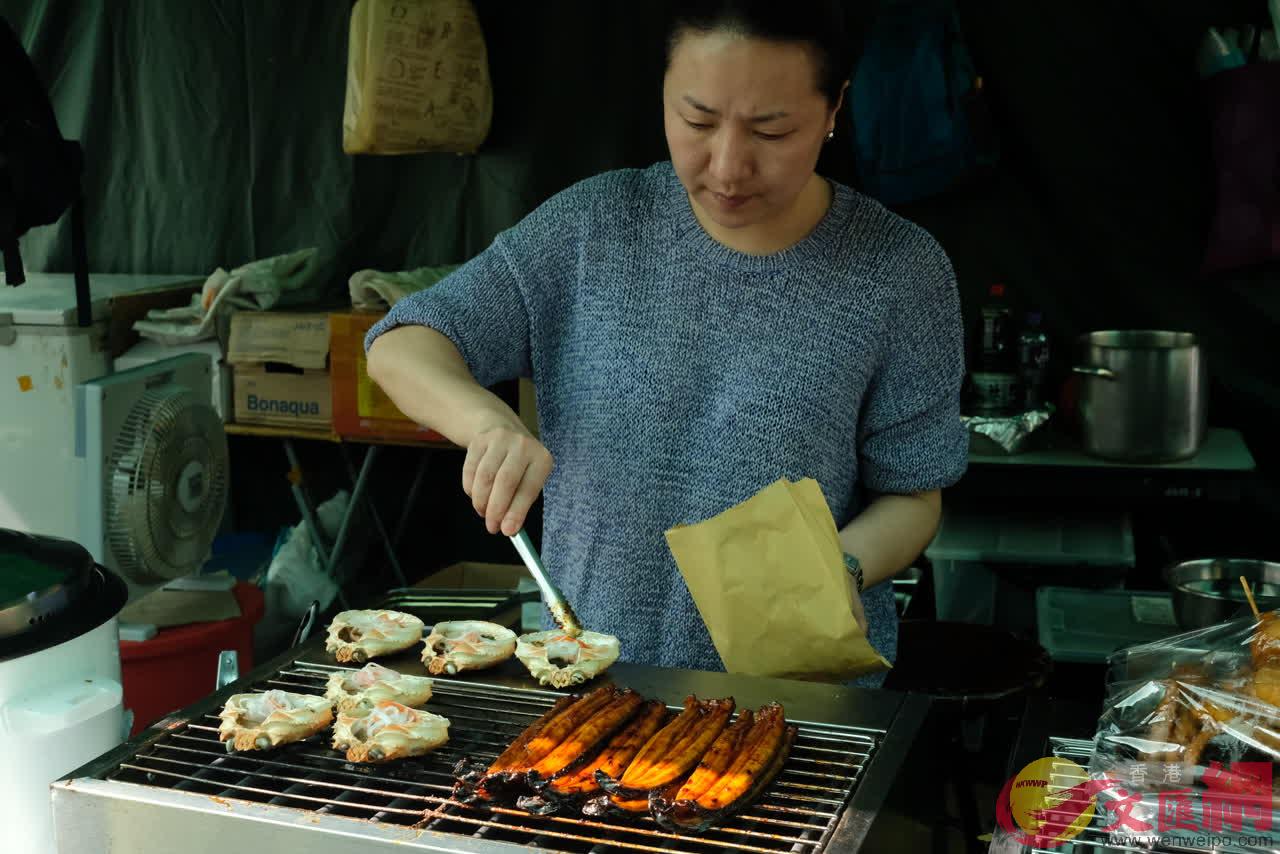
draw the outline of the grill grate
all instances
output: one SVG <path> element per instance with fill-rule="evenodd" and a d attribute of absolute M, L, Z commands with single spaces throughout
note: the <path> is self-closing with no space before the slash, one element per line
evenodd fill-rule
<path fill-rule="evenodd" d="M 435 679 L 429 709 L 450 719 L 450 743 L 430 755 L 379 766 L 355 765 L 328 747 L 327 734 L 265 753 L 228 754 L 217 738 L 218 717 L 210 715 L 178 725 L 106 774 L 106 779 L 183 791 L 219 799 L 247 801 L 516 844 L 575 854 L 610 854 L 614 852 L 822 852 L 884 733 L 878 730 L 801 723 L 792 752 L 777 779 L 749 810 L 700 835 L 668 832 L 649 818 L 596 820 L 570 816 L 532 816 L 516 809 L 461 804 L 451 800 L 453 765 L 462 757 L 490 761 L 560 696 L 551 692 L 503 688 L 455 680 Z M 329 674 L 342 668 L 296 662 L 255 684 L 252 690 L 282 689 L 298 693 L 322 694 Z"/>

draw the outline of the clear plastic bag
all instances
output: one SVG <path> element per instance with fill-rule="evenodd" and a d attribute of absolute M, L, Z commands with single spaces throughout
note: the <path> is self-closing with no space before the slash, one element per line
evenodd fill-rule
<path fill-rule="evenodd" d="M 1107 700 L 1097 730 L 1088 769 L 1096 795 L 1100 826 L 1110 832 L 1113 843 L 1147 848 L 1156 844 L 1228 852 L 1275 851 L 1280 844 L 1273 815 L 1280 802 L 1273 788 L 1275 763 L 1280 761 L 1280 618 L 1268 611 L 1259 620 L 1250 616 L 1115 653 L 1109 661 Z"/>

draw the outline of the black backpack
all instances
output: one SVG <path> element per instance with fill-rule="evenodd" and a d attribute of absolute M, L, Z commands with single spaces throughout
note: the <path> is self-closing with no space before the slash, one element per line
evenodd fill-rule
<path fill-rule="evenodd" d="M 0 243 L 8 285 L 17 286 L 25 281 L 17 239 L 31 228 L 55 223 L 70 206 L 72 213 L 72 243 L 81 326 L 89 324 L 88 281 L 80 187 L 84 161 L 79 143 L 62 138 L 48 94 L 15 31 L 0 17 L 0 80 L 6 81 L 0 88 Z"/>

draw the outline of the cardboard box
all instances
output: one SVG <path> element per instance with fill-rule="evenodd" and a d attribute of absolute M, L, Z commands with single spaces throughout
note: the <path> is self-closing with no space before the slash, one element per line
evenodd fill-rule
<path fill-rule="evenodd" d="M 367 331 L 385 314 L 362 312 L 335 313 L 330 316 L 331 394 L 334 430 L 339 436 L 389 438 L 442 442 L 448 441 L 440 434 L 418 424 L 403 414 L 375 382 L 368 376 L 363 342 Z"/>
<path fill-rule="evenodd" d="M 329 374 L 325 371 L 308 371 L 272 365 L 262 366 L 236 366 L 234 370 L 234 420 L 238 423 L 250 423 L 315 430 L 330 429 L 332 424 Z"/>
<path fill-rule="evenodd" d="M 507 627 L 519 633 L 539 630 L 541 626 L 542 605 L 535 583 L 524 566 L 475 562 L 459 562 L 443 568 L 416 583 L 415 588 L 425 590 L 480 590 L 511 591 L 508 607 L 499 607 L 495 613 L 467 614 L 457 606 L 448 609 L 442 619 L 484 619 Z M 519 594 L 524 594 L 527 602 L 514 598 Z"/>
<path fill-rule="evenodd" d="M 443 588 L 454 589 L 489 589 L 516 590 L 522 578 L 532 579 L 526 567 L 521 564 L 501 564 L 477 562 L 459 562 L 443 568 L 416 583 L 413 587 L 435 589 Z"/>
<path fill-rule="evenodd" d="M 449 441 L 437 432 L 423 427 L 404 415 L 367 373 L 364 339 L 367 332 L 386 313 L 349 312 L 330 315 L 330 346 L 333 422 L 334 432 L 343 437 L 372 437 L 444 442 Z M 535 437 L 539 435 L 534 384 L 523 377 L 519 382 L 518 399 L 507 401 L 516 409 L 522 421 Z"/>
<path fill-rule="evenodd" d="M 226 361 L 233 366 L 234 421 L 313 430 L 330 428 L 332 423 L 329 371 L 327 367 L 329 344 L 328 315 L 315 313 L 237 312 L 231 318 Z"/>
<path fill-rule="evenodd" d="M 328 366 L 329 346 L 329 315 L 324 313 L 296 313 L 240 311 L 232 315 L 228 346 L 227 361 L 233 365 L 278 363 L 302 369 L 326 370 Z"/>

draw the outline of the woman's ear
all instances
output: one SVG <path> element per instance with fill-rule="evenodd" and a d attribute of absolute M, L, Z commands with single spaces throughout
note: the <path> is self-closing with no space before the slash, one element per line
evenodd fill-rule
<path fill-rule="evenodd" d="M 836 119 L 842 106 L 845 95 L 849 87 L 849 81 L 845 80 L 838 95 L 836 103 L 832 109 L 829 118 L 829 132 L 835 129 Z"/>

